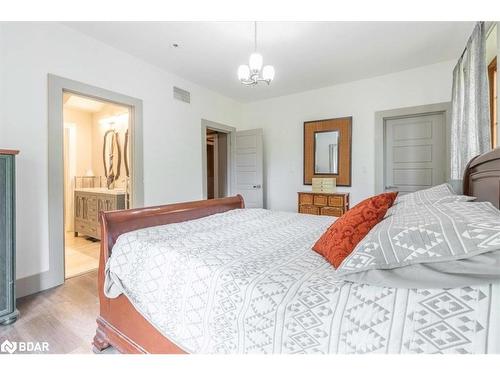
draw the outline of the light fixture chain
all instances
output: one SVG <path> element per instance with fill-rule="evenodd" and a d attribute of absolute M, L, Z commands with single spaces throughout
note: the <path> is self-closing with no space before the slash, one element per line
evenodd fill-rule
<path fill-rule="evenodd" d="M 254 21 L 254 52 L 257 52 L 257 21 Z"/>

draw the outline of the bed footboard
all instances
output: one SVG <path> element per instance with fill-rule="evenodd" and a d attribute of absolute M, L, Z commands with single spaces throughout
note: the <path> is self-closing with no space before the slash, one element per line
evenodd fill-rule
<path fill-rule="evenodd" d="M 136 310 L 128 299 L 123 295 L 113 299 L 107 298 L 104 293 L 105 265 L 112 252 L 113 247 L 118 237 L 124 233 L 143 228 L 191 220 L 239 208 L 244 208 L 244 202 L 241 195 L 219 199 L 198 201 L 135 209 L 106 212 L 100 212 L 101 234 L 101 246 L 98 275 L 98 290 L 100 306 L 100 311 L 97 321 L 97 328 L 93 343 L 93 350 L 98 353 L 111 345 L 123 353 L 158 353 L 179 354 L 185 352 L 167 339 L 157 330 Z"/>

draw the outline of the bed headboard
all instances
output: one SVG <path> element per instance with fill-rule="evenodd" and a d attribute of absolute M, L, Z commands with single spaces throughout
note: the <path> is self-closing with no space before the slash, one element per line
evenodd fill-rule
<path fill-rule="evenodd" d="M 240 195 L 231 197 L 172 204 L 167 205 L 114 211 L 100 212 L 101 232 L 101 256 L 106 260 L 111 255 L 111 251 L 117 239 L 121 234 L 142 228 L 181 222 L 195 219 L 239 208 L 245 208 L 243 197 Z"/>
<path fill-rule="evenodd" d="M 465 169 L 463 183 L 463 194 L 476 197 L 478 201 L 490 201 L 496 208 L 500 208 L 500 148 L 497 148 L 486 153 L 477 156 L 470 161 Z"/>

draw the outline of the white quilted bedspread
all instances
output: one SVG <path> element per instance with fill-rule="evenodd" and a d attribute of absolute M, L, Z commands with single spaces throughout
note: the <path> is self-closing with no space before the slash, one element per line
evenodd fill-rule
<path fill-rule="evenodd" d="M 161 332 L 170 340 L 186 351 L 192 353 L 472 353 L 500 352 L 500 286 L 496 284 L 452 289 L 403 289 L 375 287 L 336 280 L 333 267 L 310 248 L 331 222 L 333 218 L 269 211 L 258 208 L 232 211 L 188 222 L 138 230 L 119 237 L 107 266 L 107 294 L 112 297 L 124 292 L 137 309 Z"/>

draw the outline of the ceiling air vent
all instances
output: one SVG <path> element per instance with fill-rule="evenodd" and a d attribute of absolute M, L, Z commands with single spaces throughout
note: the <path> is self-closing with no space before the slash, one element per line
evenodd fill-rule
<path fill-rule="evenodd" d="M 173 89 L 173 98 L 186 103 L 190 103 L 190 92 L 174 86 Z"/>

